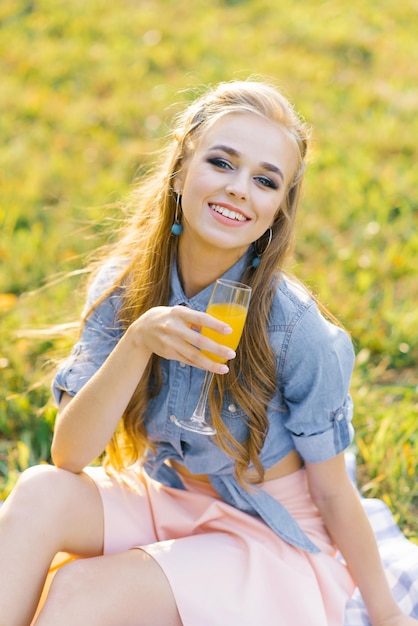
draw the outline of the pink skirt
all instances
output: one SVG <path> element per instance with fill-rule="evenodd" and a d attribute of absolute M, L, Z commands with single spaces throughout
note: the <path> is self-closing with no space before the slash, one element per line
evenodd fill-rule
<path fill-rule="evenodd" d="M 122 475 L 108 476 L 102 468 L 89 468 L 85 470 L 98 486 L 104 505 L 105 553 L 115 553 L 139 546 L 158 562 L 170 582 L 184 626 L 253 626 L 257 624 L 268 626 L 343 626 L 345 606 L 355 587 L 347 568 L 336 558 L 337 554 L 320 516 L 308 493 L 305 471 L 300 470 L 289 476 L 266 482 L 262 488 L 285 506 L 306 533 L 321 550 L 318 554 L 307 553 L 288 544 L 278 536 L 261 520 L 238 510 L 223 501 L 210 485 L 194 480 L 185 480 L 186 491 L 165 487 L 136 469 L 124 471 Z"/>

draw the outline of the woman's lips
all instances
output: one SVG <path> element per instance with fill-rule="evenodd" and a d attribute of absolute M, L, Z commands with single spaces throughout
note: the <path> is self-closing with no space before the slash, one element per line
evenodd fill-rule
<path fill-rule="evenodd" d="M 240 223 L 246 222 L 250 218 L 247 218 L 244 214 L 237 210 L 220 204 L 209 203 L 210 208 L 217 214 L 222 216 L 230 220 Z"/>

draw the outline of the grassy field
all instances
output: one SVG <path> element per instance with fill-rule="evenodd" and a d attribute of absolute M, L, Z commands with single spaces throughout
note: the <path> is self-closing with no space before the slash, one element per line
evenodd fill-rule
<path fill-rule="evenodd" d="M 298 244 L 292 268 L 351 331 L 358 358 L 352 388 L 355 405 L 356 448 L 363 494 L 384 498 L 407 535 L 418 543 L 417 507 L 418 327 L 417 138 L 418 134 L 418 9 L 416 1 L 310 0 L 228 0 L 209 2 L 182 0 L 70 0 L 2 0 L 0 14 L 0 497 L 6 496 L 22 468 L 48 458 L 55 411 L 48 392 L 55 361 L 67 354 L 76 333 L 71 324 L 77 320 L 83 302 L 83 267 L 90 252 L 110 239 L 120 218 L 118 203 L 161 145 L 173 113 L 203 84 L 258 74 L 273 78 L 284 90 L 314 129 L 312 153 L 298 229 Z"/>

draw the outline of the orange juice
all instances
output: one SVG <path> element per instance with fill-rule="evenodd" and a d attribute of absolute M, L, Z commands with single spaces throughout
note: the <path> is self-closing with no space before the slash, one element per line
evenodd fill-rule
<path fill-rule="evenodd" d="M 236 350 L 241 337 L 247 313 L 247 307 L 234 303 L 211 303 L 206 310 L 207 313 L 231 326 L 233 332 L 227 336 L 202 326 L 201 334 L 213 340 L 218 343 L 229 347 Z M 226 362 L 226 360 L 212 353 L 205 351 L 201 351 L 215 362 Z"/>

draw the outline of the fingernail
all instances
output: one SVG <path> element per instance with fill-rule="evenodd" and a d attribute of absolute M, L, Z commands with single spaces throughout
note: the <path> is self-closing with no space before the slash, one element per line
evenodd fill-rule
<path fill-rule="evenodd" d="M 231 327 L 228 325 L 224 327 L 224 334 L 231 334 L 232 332 L 232 327 Z"/>
<path fill-rule="evenodd" d="M 225 374 L 228 373 L 229 369 L 227 365 L 220 365 L 219 369 L 219 373 L 221 374 Z"/>
<path fill-rule="evenodd" d="M 232 359 L 235 358 L 236 354 L 234 350 L 233 352 L 232 348 L 231 350 L 228 350 L 227 357 L 228 359 Z"/>

